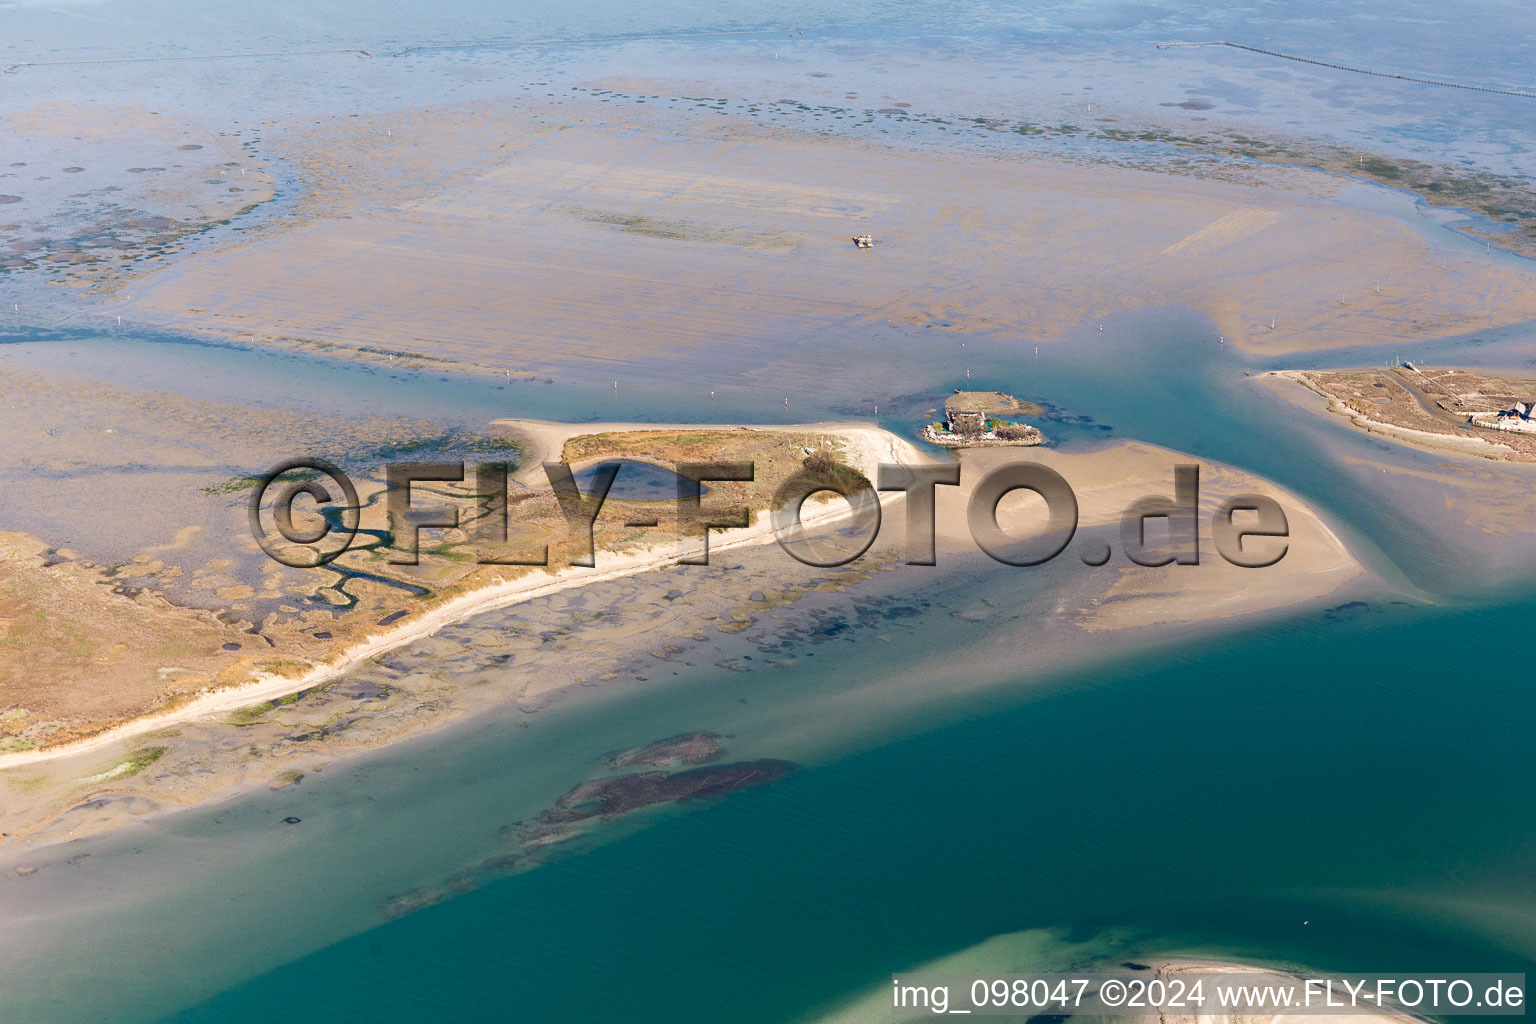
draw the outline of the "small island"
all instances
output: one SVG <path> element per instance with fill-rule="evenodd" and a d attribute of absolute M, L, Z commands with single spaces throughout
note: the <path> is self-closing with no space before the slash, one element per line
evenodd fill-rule
<path fill-rule="evenodd" d="M 1276 376 L 1291 380 L 1328 399 L 1330 411 L 1347 416 L 1356 427 L 1429 449 L 1457 452 L 1510 461 L 1536 461 L 1536 420 L 1531 419 L 1536 401 L 1536 381 L 1504 377 L 1472 369 L 1423 367 L 1407 362 L 1390 368 L 1316 371 L 1273 371 Z"/>
<path fill-rule="evenodd" d="M 957 391 L 945 402 L 945 420 L 929 423 L 922 431 L 922 438 L 932 444 L 951 448 L 997 446 L 1035 446 L 1043 444 L 1044 436 L 1038 428 L 1006 417 L 1037 415 L 1044 411 L 1040 407 L 998 391 Z"/>

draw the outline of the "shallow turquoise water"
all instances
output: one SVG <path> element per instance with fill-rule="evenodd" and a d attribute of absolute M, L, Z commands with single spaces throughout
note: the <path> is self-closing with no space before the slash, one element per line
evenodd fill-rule
<path fill-rule="evenodd" d="M 166 1004 L 194 1003 L 169 1021 L 798 1020 L 900 970 L 1004 932 L 1051 926 L 1082 936 L 1124 927 L 1150 952 L 1178 947 L 1346 970 L 1531 969 L 1536 940 L 1536 762 L 1529 739 L 1536 706 L 1525 651 L 1536 602 L 1522 590 L 1489 602 L 1465 551 L 1335 462 L 1338 453 L 1414 470 L 1437 460 L 1302 418 L 1242 376 L 1264 367 L 1223 350 L 1210 324 L 1175 309 L 1126 314 L 1036 358 L 1030 341 L 890 330 L 836 339 L 797 339 L 646 370 L 543 366 L 550 384 L 466 379 L 126 334 L 27 339 L 8 351 L 26 363 L 219 400 L 477 424 L 496 416 L 688 422 L 787 422 L 874 415 L 902 434 L 951 386 L 1001 387 L 1059 408 L 1046 433 L 1067 448 L 1134 436 L 1266 474 L 1337 518 L 1374 567 L 1405 587 L 1455 597 L 1451 607 L 1316 612 L 1062 674 L 1042 697 L 1034 678 L 825 758 L 784 782 L 680 814 L 655 815 L 641 831 L 311 951 L 300 941 L 262 962 L 261 973 L 206 1001 L 195 977 L 180 997 L 172 937 L 150 1002 L 119 1001 L 121 1019 L 154 1019 Z M 214 124 L 254 120 L 469 99 L 601 74 L 718 76 L 732 96 L 794 80 L 810 100 L 840 103 L 844 88 L 912 100 L 932 115 L 1061 115 L 1093 100 L 1134 115 L 1199 116 L 1527 173 L 1530 101 L 1386 83 L 1221 50 L 1155 51 L 1155 39 L 1220 37 L 1347 62 L 1527 89 L 1529 14 L 1501 4 L 1472 4 L 1451 20 L 1435 5 L 1241 5 L 857 4 L 829 16 L 809 5 L 656 9 L 599 2 L 575 9 L 286 4 L 258 11 L 210 4 L 169 40 L 185 5 L 73 5 L 67 19 L 40 2 L 13 10 L 8 60 L 315 43 L 375 47 L 498 36 L 530 37 L 805 24 L 802 41 L 633 42 L 590 48 L 456 52 L 394 61 L 201 65 L 193 78 L 135 65 L 94 76 L 24 70 L 10 104 L 131 94 L 152 105 L 191 103 Z M 170 823 L 155 853 L 214 861 L 225 876 L 185 897 L 201 915 L 230 915 L 229 945 L 259 944 L 239 923 L 260 899 L 302 905 L 292 928 L 324 937 L 355 931 L 346 885 L 408 858 L 394 850 L 494 829 L 528 791 L 552 797 L 588 753 L 577 741 L 631 727 L 642 742 L 688 718 L 721 717 L 722 674 L 705 670 L 675 688 L 590 710 L 509 755 L 503 719 L 380 755 L 333 783 L 305 783 L 304 831 L 249 843 L 231 822 L 268 836 L 279 798 L 264 794 Z M 798 694 L 932 651 L 986 642 L 938 608 L 922 612 L 895 646 L 857 645 L 798 670 Z M 1395 352 L 1530 367 L 1530 342 L 1517 333 Z M 175 915 L 148 898 L 103 941 L 153 946 Z M 128 892 L 138 869 L 131 842 L 98 849 L 95 864 Z M 308 855 L 306 841 L 366 851 L 343 870 Z M 1374 364 L 1383 353 L 1355 350 L 1307 361 Z M 80 1019 L 62 983 L 52 1020 Z M 1173 101 L 1206 102 L 1210 111 L 1170 112 Z M 1486 907 L 1512 908 L 1517 925 L 1500 924 Z M 69 906 L 89 905 L 98 891 L 81 888 Z M 98 922 L 81 921 L 82 950 Z"/>
<path fill-rule="evenodd" d="M 1528 741 L 1534 703 L 1520 647 L 1536 604 L 1526 597 L 1435 609 L 1388 604 L 1311 613 L 1235 633 L 1165 638 L 1161 649 L 1053 677 L 1044 693 L 1033 675 L 882 733 L 879 725 L 784 782 L 709 806 L 647 817 L 640 831 L 380 926 L 349 894 L 348 871 L 304 843 L 351 851 L 361 881 L 378 865 L 421 883 L 441 878 L 441 865 L 412 869 L 408 847 L 487 833 L 567 788 L 597 751 L 725 721 L 740 679 L 714 669 L 572 714 L 530 746 L 506 716 L 371 758 L 353 773 L 187 817 L 159 853 L 173 860 L 207 844 L 232 858 L 188 894 L 106 922 L 130 935 L 215 906 L 218 892 L 304 909 L 282 927 L 341 939 L 315 952 L 309 940 L 256 955 L 258 975 L 167 1020 L 479 1020 L 797 1020 L 902 970 L 1001 933 L 1048 926 L 1082 936 L 1129 928 L 1134 949 L 1184 948 L 1334 969 L 1522 969 L 1536 936 L 1444 910 L 1448 902 L 1522 906 L 1536 880 L 1536 763 Z M 1424 457 L 1309 420 L 1258 388 L 1202 319 L 1167 309 L 1109 320 L 1105 332 L 1039 361 L 1002 342 L 977 341 L 965 354 L 977 380 L 1052 401 L 1062 414 L 1047 430 L 1071 448 L 1131 434 L 1269 474 L 1351 526 L 1379 568 L 1431 589 L 1457 572 L 1459 549 L 1394 512 L 1390 501 L 1308 454 L 1317 445 L 1413 465 Z M 303 381 L 272 401 L 355 411 L 580 417 L 604 381 L 519 385 L 371 369 L 231 348 L 80 340 L 24 344 L 26 360 L 53 367 L 73 359 L 106 374 L 137 371 L 152 386 L 156 362 L 203 361 L 197 384 L 215 398 L 249 377 Z M 959 629 L 951 613 L 964 582 L 912 576 L 912 598 L 931 599 L 893 644 L 853 643 L 796 667 L 792 687 L 752 694 L 794 716 L 820 714 L 804 696 L 933 655 L 936 636 L 957 651 L 990 643 L 994 627 Z M 844 356 L 841 369 L 805 365 L 794 351 L 763 367 L 809 420 L 838 414 L 839 394 L 880 385 L 881 362 Z M 905 372 L 936 384 L 881 405 L 893 430 L 909 430 L 912 412 L 944 389 L 945 354 L 914 340 Z M 638 420 L 664 417 L 696 366 L 674 381 L 641 383 L 619 399 Z M 128 995 L 116 1007 L 121 1020 L 154 1019 L 178 966 L 172 961 L 139 1012 Z M 1031 588 L 992 566 L 974 587 L 1002 602 Z M 272 848 L 268 822 L 299 814 L 305 828 Z M 97 858 L 132 874 L 132 852 L 110 844 Z M 737 392 L 726 415 L 749 418 L 760 400 Z M 363 809 L 387 797 L 391 813 Z"/>
<path fill-rule="evenodd" d="M 124 943 L 163 944 L 167 958 L 145 966 L 114 1002 L 113 1019 L 151 1019 L 183 1003 L 180 1019 L 717 1019 L 797 1019 L 901 970 L 1003 932 L 1051 926 L 1083 935 L 1130 926 L 1150 953 L 1176 946 L 1340 970 L 1494 968 L 1525 963 L 1536 936 L 1444 910 L 1446 903 L 1522 906 L 1533 882 L 1531 700 L 1520 647 L 1534 602 L 1458 598 L 1448 609 L 1372 604 L 1204 638 L 1174 631 L 1155 652 L 1041 680 L 1031 673 L 985 696 L 913 709 L 897 726 L 830 718 L 855 740 L 801 757 L 783 745 L 797 727 L 826 725 L 815 695 L 947 652 L 989 648 L 1019 626 L 958 624 L 966 580 L 917 574 L 904 578 L 918 610 L 891 643 L 856 642 L 798 663 L 788 684 L 742 692 L 742 677 L 712 668 L 561 716 L 529 744 L 512 713 L 387 752 L 283 794 L 261 794 L 166 821 L 163 835 L 93 842 L 90 880 L 59 890 L 68 901 L 122 900 L 150 859 L 171 877 L 147 880 L 143 906 L 108 909 L 76 945 L 61 931 L 60 977 L 122 972 L 100 952 Z M 1266 473 L 1337 518 L 1377 569 L 1412 589 L 1450 595 L 1465 576 L 1465 550 L 1337 467 L 1341 452 L 1411 469 L 1439 461 L 1297 412 L 1243 374 L 1264 368 L 1225 349 L 1205 319 L 1173 308 L 1121 316 L 1038 359 L 1008 339 L 970 338 L 963 354 L 921 338 L 851 338 L 833 357 L 807 349 L 758 354 L 754 385 L 733 390 L 718 419 L 773 419 L 773 391 L 787 391 L 799 419 L 846 416 L 848 393 L 880 395 L 886 426 L 906 434 L 929 403 L 966 378 L 1054 403 L 1047 433 L 1074 449 L 1132 436 Z M 714 412 L 696 396 L 712 365 L 633 375 L 618 392 L 593 374 L 518 385 L 130 335 L 21 340 L 7 349 L 19 361 L 155 389 L 170 377 L 192 394 L 354 415 L 407 413 L 471 425 L 495 417 L 670 419 Z M 648 815 L 638 833 L 380 925 L 378 902 L 485 856 L 483 839 L 574 785 L 601 752 L 699 727 L 810 765 L 790 780 L 679 814 Z M 1002 607 L 1042 590 L 1026 577 L 987 564 L 970 586 Z M 1522 341 L 1472 338 L 1443 345 L 1466 359 L 1505 359 Z M 175 929 L 208 914 L 212 939 L 245 949 L 197 953 Z M 65 990 L 46 1019 L 78 1019 L 74 994 Z M 728 715 L 741 691 L 763 716 Z M 1331 353 L 1329 362 L 1375 362 L 1375 354 Z M 174 886 L 178 863 L 197 873 L 196 883 Z M 941 665 L 931 671 L 935 695 L 949 682 Z"/>
<path fill-rule="evenodd" d="M 1529 740 L 1536 704 L 1523 649 L 1536 602 L 1526 598 L 1500 607 L 1428 612 L 1389 606 L 1301 618 L 1097 669 L 1025 704 L 998 694 L 989 712 L 824 765 L 700 812 L 667 817 L 597 850 L 497 882 L 299 959 L 169 1019 L 179 1021 L 334 1020 L 791 1021 L 900 971 L 1003 932 L 1050 925 L 1086 937 L 1108 928 L 1132 928 L 1132 949 L 1197 948 L 1336 970 L 1535 970 L 1536 925 L 1527 920 L 1521 948 L 1490 938 L 1472 921 L 1445 921 L 1433 900 L 1526 904 L 1536 886 L 1536 754 Z M 1466 675 L 1468 654 L 1476 654 L 1476 683 L 1452 684 Z"/>
<path fill-rule="evenodd" d="M 846 720 L 853 744 L 823 749 L 789 780 L 680 813 L 651 814 L 637 832 L 382 925 L 369 879 L 387 871 L 395 894 L 484 856 L 481 840 L 579 781 L 600 752 L 693 728 L 730 727 L 741 677 L 712 668 L 570 712 L 528 743 L 509 714 L 384 752 L 287 794 L 261 794 L 165 821 L 164 832 L 93 842 L 90 881 L 66 898 L 114 906 L 61 952 L 59 978 L 124 970 L 98 957 L 127 943 L 166 950 L 113 1003 L 112 1020 L 150 1020 L 185 1002 L 176 1020 L 797 1020 L 902 970 L 1001 933 L 1050 926 L 1082 937 L 1125 927 L 1148 953 L 1179 948 L 1346 970 L 1522 969 L 1536 946 L 1531 923 L 1499 923 L 1487 908 L 1527 908 L 1536 868 L 1531 694 L 1523 645 L 1536 603 L 1519 591 L 1500 602 L 1462 598 L 1442 609 L 1374 603 L 1201 638 L 1177 630 L 1136 659 L 1099 652 L 1099 667 L 1037 676 L 957 702 L 919 702 L 897 727 Z M 1340 518 L 1379 570 L 1436 593 L 1456 579 L 1465 550 L 1396 512 L 1388 498 L 1338 470 L 1333 453 L 1368 455 L 1410 468 L 1427 458 L 1300 415 L 1259 388 L 1201 318 L 1165 309 L 1127 315 L 1039 360 L 1003 339 L 975 339 L 964 352 L 978 386 L 1007 387 L 1058 406 L 1047 431 L 1071 448 L 1132 435 L 1264 472 Z M 229 399 L 245 381 L 270 382 L 272 404 L 476 421 L 492 415 L 610 418 L 611 382 L 573 377 L 544 386 L 411 373 L 160 339 L 78 338 L 17 342 L 17 359 L 153 386 L 171 372 L 208 397 Z M 813 695 L 951 651 L 985 650 L 1019 625 L 962 626 L 952 614 L 968 587 L 951 575 L 904 577 L 918 611 L 889 643 L 855 642 L 797 663 L 789 683 L 750 692 L 763 722 L 738 717 L 739 741 L 774 757 L 785 736 L 828 719 Z M 900 379 L 873 353 L 886 339 L 851 339 L 834 366 L 797 351 L 761 357 L 760 369 L 807 420 L 839 415 L 847 394 L 908 386 L 881 408 L 896 431 L 951 384 L 956 353 L 912 338 Z M 626 418 L 663 420 L 711 366 L 620 389 Z M 988 566 L 971 586 L 1002 605 L 1038 592 L 1027 578 Z M 42 1020 L 73 1020 L 101 995 L 63 988 Z M 188 950 L 178 923 L 199 916 L 229 949 Z M 775 404 L 757 389 L 736 391 L 719 419 L 746 418 Z M 133 892 L 147 857 L 171 876 L 146 882 L 142 906 L 114 904 Z M 1476 337 L 1443 346 L 1471 359 L 1487 354 Z M 181 863 L 197 875 L 185 888 L 166 885 Z M 937 696 L 949 680 L 942 666 L 928 670 Z"/>

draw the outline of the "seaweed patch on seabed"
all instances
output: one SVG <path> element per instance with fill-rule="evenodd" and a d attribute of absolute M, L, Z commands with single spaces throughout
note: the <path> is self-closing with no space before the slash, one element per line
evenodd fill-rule
<path fill-rule="evenodd" d="M 529 869 L 549 860 L 549 847 L 561 846 L 645 808 L 720 798 L 739 791 L 779 781 L 798 769 L 793 762 L 777 759 L 760 759 L 676 771 L 643 771 L 591 779 L 571 789 L 550 808 L 529 821 L 515 823 L 500 830 L 502 838 L 514 846 L 512 852 L 487 859 L 434 885 L 421 887 L 385 901 L 382 908 L 387 917 L 399 917 L 474 888 L 495 875 Z M 694 733 L 659 741 L 629 753 L 710 748 L 717 757 L 719 750 L 712 733 Z"/>
<path fill-rule="evenodd" d="M 643 747 L 618 752 L 606 758 L 606 764 L 612 771 L 642 765 L 659 767 L 677 764 L 701 764 L 716 760 L 723 754 L 722 737 L 717 734 L 706 732 L 691 732 L 656 741 Z"/>
<path fill-rule="evenodd" d="M 1367 601 L 1353 600 L 1329 608 L 1324 611 L 1324 617 L 1330 621 L 1342 621 L 1356 618 L 1370 610 L 1371 606 Z"/>
<path fill-rule="evenodd" d="M 111 787 L 166 807 L 191 804 L 239 789 L 285 787 L 296 770 L 307 777 L 338 758 L 493 707 L 511 706 L 523 710 L 515 728 L 532 728 L 537 715 L 578 687 L 604 688 L 680 673 L 750 647 L 776 623 L 799 622 L 806 635 L 818 632 L 816 606 L 795 608 L 803 596 L 829 601 L 871 576 L 871 569 L 837 573 L 835 582 L 772 549 L 745 554 L 732 571 L 710 566 L 706 584 L 695 567 L 672 567 L 588 585 L 496 611 L 485 618 L 459 623 L 348 670 L 335 681 L 271 700 L 255 700 L 218 718 L 188 724 L 152 771 L 111 781 Z M 116 763 L 105 759 L 71 768 L 66 760 L 22 794 L 19 781 L 5 797 L 11 834 L 25 832 L 36 841 L 116 827 L 127 818 L 106 806 L 85 817 L 57 814 L 98 791 L 80 781 L 81 771 L 100 772 Z M 594 776 L 611 759 L 628 768 L 682 769 L 719 760 L 727 738 L 709 733 L 686 733 L 633 748 L 591 752 Z M 760 656 L 743 664 L 767 672 L 794 663 L 795 656 Z M 560 672 L 542 670 L 558 663 Z"/>

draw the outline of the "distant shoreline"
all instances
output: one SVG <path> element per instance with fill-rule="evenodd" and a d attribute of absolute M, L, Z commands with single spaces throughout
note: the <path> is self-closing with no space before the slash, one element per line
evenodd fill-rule
<path fill-rule="evenodd" d="M 1264 372 L 1261 377 L 1287 380 L 1326 400 L 1328 414 L 1347 420 L 1351 426 L 1362 433 L 1383 435 L 1401 443 L 1439 454 L 1465 455 L 1500 462 L 1518 464 L 1528 460 L 1509 457 L 1516 454 L 1512 448 L 1490 437 L 1475 435 L 1460 436 L 1453 434 L 1419 429 L 1378 420 L 1348 407 L 1336 396 L 1318 387 L 1306 377 L 1307 370 L 1273 370 Z"/>

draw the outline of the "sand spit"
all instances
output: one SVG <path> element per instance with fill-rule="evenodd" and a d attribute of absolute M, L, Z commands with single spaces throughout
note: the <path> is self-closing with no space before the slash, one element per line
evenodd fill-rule
<path fill-rule="evenodd" d="M 1177 303 L 1209 314 L 1229 344 L 1269 354 L 1411 339 L 1429 340 L 1536 318 L 1536 276 L 1521 268 L 1433 245 L 1409 225 L 1341 204 L 1342 178 L 1298 168 L 1253 167 L 1245 183 L 1023 156 L 886 149 L 860 141 L 790 135 L 750 124 L 661 128 L 640 120 L 613 122 L 613 109 L 562 110 L 562 131 L 532 113 L 485 105 L 445 108 L 395 131 L 387 147 L 376 124 L 358 117 L 291 144 L 315 187 L 304 214 L 245 242 L 181 260 L 135 287 L 136 313 L 184 329 L 282 344 L 306 344 L 369 359 L 386 350 L 465 365 L 513 369 L 684 355 L 703 346 L 759 346 L 774 340 L 906 325 L 954 331 L 1005 331 L 1042 343 L 1115 312 Z M 464 158 L 483 149 L 496 139 L 498 162 L 456 176 L 440 173 L 404 196 L 362 186 L 335 169 L 366 160 L 372 177 L 413 170 L 430 151 Z M 865 253 L 846 245 L 850 230 L 875 230 L 881 247 Z"/>
<path fill-rule="evenodd" d="M 1363 576 L 1365 570 L 1333 529 L 1317 513 L 1295 495 L 1255 475 L 1210 461 L 1199 462 L 1200 564 L 1148 567 L 1130 564 L 1122 554 L 1119 526 L 1123 512 L 1144 496 L 1172 497 L 1175 466 L 1197 463 L 1192 457 L 1158 446 L 1131 442 L 1087 454 L 1064 454 L 1048 449 L 975 449 L 962 452 L 962 487 L 938 489 L 939 550 L 968 550 L 972 542 L 965 528 L 965 503 L 978 480 L 994 467 L 1016 461 L 1036 461 L 1057 471 L 1071 485 L 1079 505 L 1079 530 L 1062 559 L 1077 559 L 1098 538 L 1113 548 L 1113 560 L 1101 569 L 1084 567 L 1084 571 L 1106 573 L 1108 581 L 1096 597 L 1078 609 L 1077 624 L 1089 632 L 1215 620 L 1282 607 L 1320 598 Z M 1228 563 L 1213 547 L 1210 524 L 1217 507 L 1229 497 L 1253 493 L 1271 497 L 1284 509 L 1290 530 L 1289 547 L 1280 562 L 1265 568 L 1245 568 Z M 1005 498 L 998 508 L 999 523 L 1011 535 L 1027 535 L 1044 527 L 1044 503 L 1031 495 L 1028 501 Z"/>
<path fill-rule="evenodd" d="M 601 556 L 597 568 L 568 567 L 551 574 L 532 574 L 460 595 L 419 616 L 337 653 L 299 675 L 264 675 L 251 682 L 204 694 L 173 709 L 137 718 L 83 740 L 40 749 L 0 754 L 0 770 L 101 750 L 118 742 L 161 730 L 178 722 L 227 714 L 255 703 L 284 696 L 333 680 L 352 666 L 437 632 L 444 626 L 487 611 L 551 595 L 561 591 L 672 564 L 698 548 L 696 544 L 669 545 Z M 880 461 L 916 464 L 931 461 L 902 439 L 874 427 L 822 424 L 807 428 L 801 426 L 750 428 L 779 432 L 813 431 L 839 436 L 845 443 L 845 456 L 869 476 Z M 569 438 L 603 431 L 677 429 L 649 424 L 594 424 L 574 425 L 510 420 L 500 422 L 531 444 L 525 462 L 534 473 L 544 452 L 557 452 Z M 710 537 L 711 553 L 773 542 L 773 531 L 765 512 L 749 527 Z M 807 506 L 803 520 L 809 525 L 831 525 L 850 515 L 848 504 L 840 501 Z M 709 429 L 687 424 L 687 429 Z M 886 502 L 899 500 L 888 494 Z"/>
<path fill-rule="evenodd" d="M 1333 529 L 1299 497 L 1253 474 L 1206 461 L 1200 464 L 1202 547 L 1200 566 L 1144 567 L 1116 560 L 1115 578 L 1096 602 L 1081 611 L 1079 624 L 1090 630 L 1134 628 L 1159 624 L 1211 620 L 1298 603 L 1329 594 L 1365 572 Z M 1058 471 L 1072 487 L 1079 503 L 1080 537 L 1102 534 L 1116 550 L 1121 513 L 1144 495 L 1171 496 L 1174 466 L 1195 462 L 1190 456 L 1154 445 L 1132 442 L 1092 453 L 1064 454 L 1049 449 L 983 448 L 961 450 L 962 486 L 936 489 L 937 551 L 957 555 L 976 550 L 966 524 L 966 507 L 977 484 L 992 468 L 1018 461 L 1035 461 Z M 1286 556 L 1274 566 L 1258 569 L 1234 566 L 1220 557 L 1211 544 L 1209 522 L 1217 507 L 1230 496 L 1259 493 L 1275 499 L 1287 513 L 1291 540 Z M 902 439 L 879 428 L 813 424 L 799 429 L 838 435 L 848 441 L 854 461 L 871 477 L 876 463 L 920 464 L 933 462 Z M 495 421 L 525 444 L 526 460 L 517 477 L 528 483 L 540 483 L 539 460 L 560 449 L 571 437 L 608 430 L 635 429 L 635 425 L 612 424 L 575 425 L 534 421 Z M 1043 502 L 1018 496 L 999 505 L 999 523 L 1011 534 L 1024 537 L 1044 529 Z M 895 514 L 884 529 L 892 529 L 903 521 Z M 1058 557 L 1075 558 L 1077 552 L 1070 550 Z"/>
<path fill-rule="evenodd" d="M 1205 527 L 1201 565 L 1152 568 L 1120 564 L 1100 596 L 1078 610 L 1078 623 L 1086 630 L 1123 629 L 1226 618 L 1325 597 L 1364 572 L 1335 533 L 1298 498 L 1250 474 L 1209 464 L 1202 467 L 1201 519 L 1227 496 L 1255 491 L 1273 496 L 1285 509 L 1291 525 L 1290 550 L 1277 565 L 1258 570 L 1232 566 L 1216 555 Z M 299 675 L 265 675 L 249 683 L 204 694 L 176 708 L 136 719 L 80 742 L 0 755 L 0 769 L 91 753 L 190 719 L 210 719 L 335 680 L 350 667 L 433 634 L 445 626 L 484 612 L 544 597 L 569 589 L 674 564 L 690 547 L 668 544 L 621 553 L 603 553 L 597 568 L 572 568 L 505 581 L 466 593 L 319 662 Z M 1038 461 L 1056 469 L 1071 483 L 1079 501 L 1082 534 L 1118 522 L 1121 511 L 1146 494 L 1171 495 L 1173 467 L 1189 458 L 1155 446 L 1127 444 L 1099 452 L 1073 456 L 1040 449 L 988 449 L 964 452 L 962 487 L 937 489 L 938 544 L 941 556 L 976 550 L 966 527 L 966 505 L 977 482 L 993 467 L 1015 459 Z M 771 429 L 821 432 L 842 438 L 849 462 L 870 476 L 879 462 L 921 464 L 933 461 L 902 439 L 873 426 L 819 424 Z M 516 420 L 499 422 L 529 443 L 528 464 L 535 467 L 540 454 L 559 450 L 567 439 L 604 430 L 670 429 L 646 424 L 562 424 Z M 1007 499 L 999 507 L 999 522 L 1010 534 L 1025 537 L 1044 528 L 1041 502 Z M 771 543 L 774 535 L 765 512 L 748 528 L 716 533 L 710 540 L 711 553 Z M 806 524 L 832 526 L 851 515 L 845 502 L 807 505 Z M 902 498 L 886 492 L 887 529 L 897 529 L 902 515 L 890 511 Z M 1118 534 L 1105 534 L 1116 545 Z"/>
<path fill-rule="evenodd" d="M 770 631 L 781 617 L 798 636 L 817 636 L 818 610 L 794 611 L 804 594 L 849 590 L 890 570 L 903 570 L 906 512 L 900 493 L 886 492 L 880 539 L 865 557 L 841 569 L 808 569 L 776 549 L 749 558 L 746 549 L 772 545 L 774 535 L 764 513 L 751 528 L 715 532 L 710 540 L 713 568 L 679 571 L 680 542 L 598 553 L 598 568 L 540 572 L 480 587 L 293 671 L 202 695 L 174 711 L 144 717 L 77 743 L 0 756 L 0 809 L 12 838 L 36 846 L 115 828 L 144 814 L 225 798 L 242 788 L 289 786 L 331 763 L 509 705 L 531 715 L 579 694 L 577 687 L 629 686 L 702 657 L 725 669 L 748 670 L 718 648 L 731 634 Z M 1068 650 L 1082 650 L 1087 632 L 1119 631 L 1123 645 L 1158 641 L 1161 628 L 1189 628 L 1323 600 L 1363 576 L 1363 570 L 1329 527 L 1297 498 L 1249 474 L 1214 464 L 1201 465 L 1201 564 L 1156 568 L 1131 565 L 1119 552 L 1120 511 L 1145 495 L 1173 496 L 1173 467 L 1193 460 L 1176 452 L 1141 444 L 1124 444 L 1083 455 L 1041 449 L 981 449 L 961 455 L 962 486 L 937 488 L 938 565 L 999 569 L 979 553 L 966 525 L 967 502 L 989 469 L 1016 460 L 1044 462 L 1068 480 L 1078 498 L 1081 527 L 1071 548 L 1058 556 L 1065 569 L 1030 599 L 1040 627 Z M 1222 560 L 1211 545 L 1208 512 L 1223 496 L 1254 491 L 1269 494 L 1286 510 L 1292 533 L 1287 557 L 1265 569 L 1236 568 Z M 871 475 L 877 462 L 918 463 L 931 461 L 901 438 L 872 426 L 818 424 L 774 429 L 839 438 L 845 462 Z M 566 424 L 504 420 L 534 454 L 609 444 L 607 438 L 658 432 L 652 424 Z M 1020 491 L 998 503 L 999 524 L 1023 542 L 1045 528 L 1038 498 Z M 515 606 L 491 647 L 433 635 L 480 613 Z M 706 763 L 711 752 L 701 737 L 678 736 L 636 762 Z M 836 499 L 805 508 L 805 518 L 832 535 L 847 521 L 849 505 Z M 872 678 L 845 699 L 898 708 L 906 698 Z M 415 673 L 411 644 L 452 666 L 450 678 Z M 1074 564 L 1098 540 L 1109 540 L 1117 554 L 1107 566 Z M 962 621 L 982 621 L 1002 610 L 981 599 L 954 612 Z M 978 686 L 1013 685 L 1018 679 L 1003 671 L 976 675 Z M 622 613 L 595 615 L 588 587 L 597 587 L 597 603 L 625 601 Z M 1024 581 L 1035 569 L 1001 569 Z M 924 570 L 916 569 L 910 585 L 920 587 Z M 1031 672 L 1047 671 L 1052 654 Z"/>

